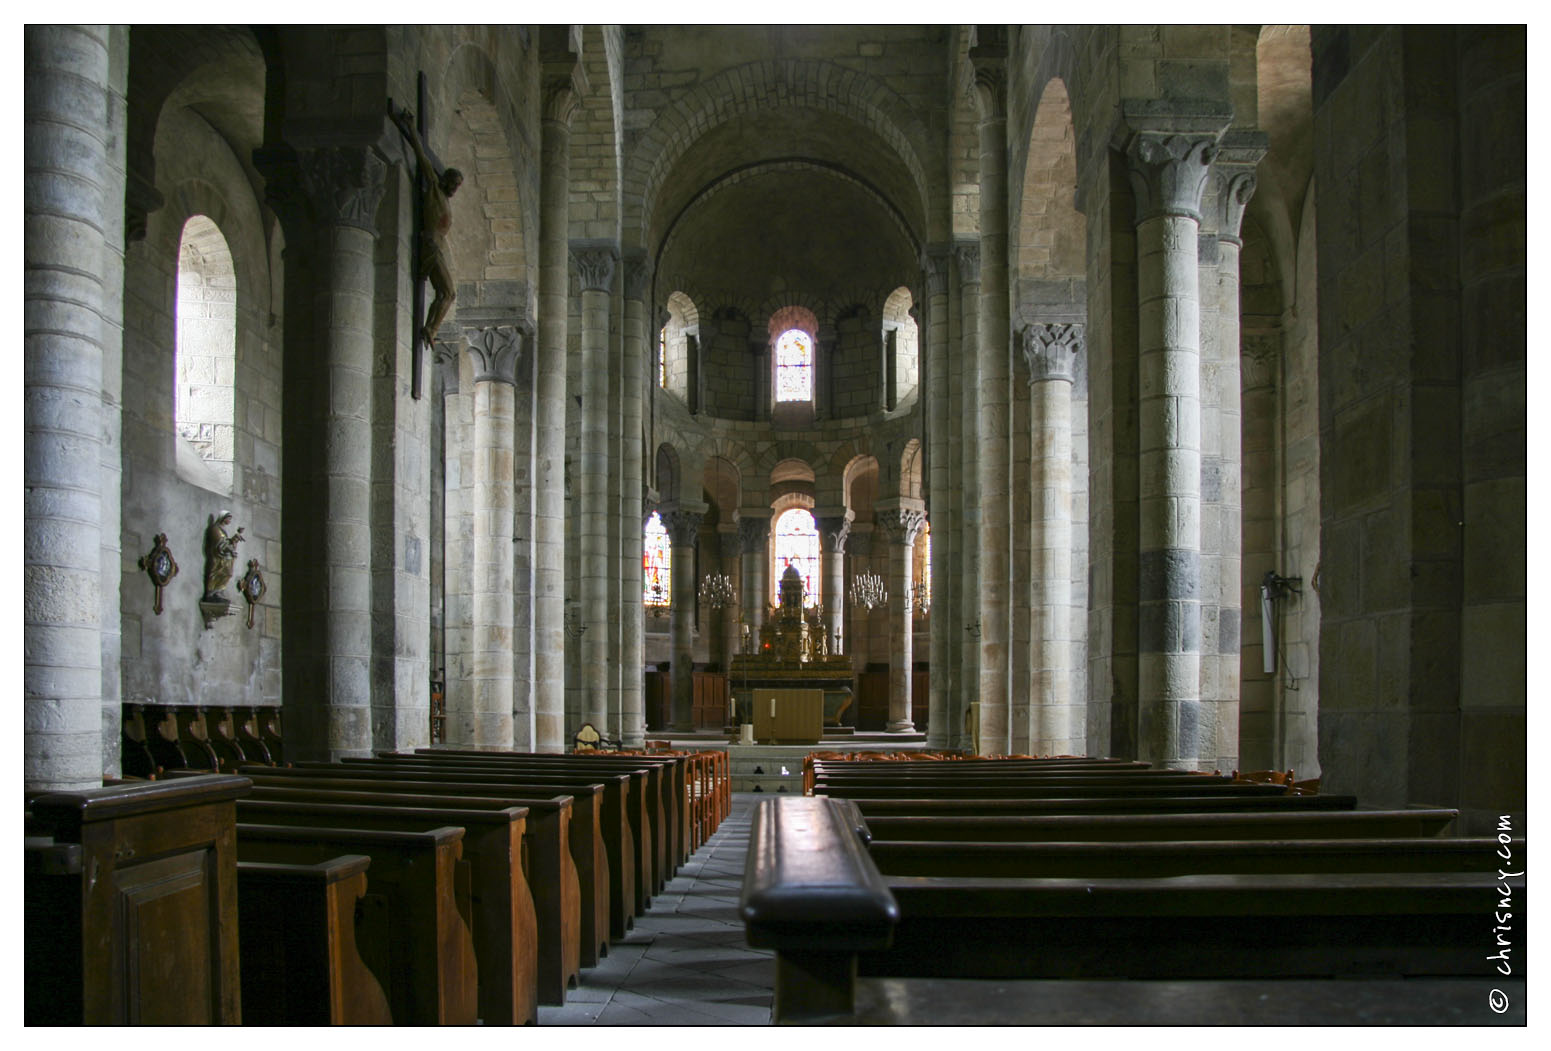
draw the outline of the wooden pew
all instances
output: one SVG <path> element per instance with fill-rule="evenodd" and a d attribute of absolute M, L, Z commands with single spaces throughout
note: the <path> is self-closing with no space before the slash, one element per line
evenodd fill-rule
<path fill-rule="evenodd" d="M 470 912 L 468 919 L 478 966 L 478 1016 L 488 1024 L 532 1024 L 537 1020 L 537 1004 L 544 993 L 556 998 L 544 1002 L 563 1002 L 567 981 L 575 972 L 566 970 L 565 937 L 575 931 L 575 901 L 566 902 L 563 893 L 552 896 L 561 912 L 557 923 L 543 924 L 524 869 L 524 837 L 533 812 L 526 806 L 461 807 L 440 798 L 369 793 L 340 794 L 291 789 L 284 794 L 295 798 L 275 798 L 275 791 L 256 784 L 253 795 L 239 803 L 238 814 L 242 821 L 272 825 L 322 825 L 386 831 L 421 831 L 455 825 L 463 828 L 461 866 L 467 871 Z M 548 866 L 538 858 L 531 867 L 541 877 Z M 567 903 L 573 920 L 568 930 L 564 922 Z M 555 878 L 563 886 L 564 873 Z"/>
<path fill-rule="evenodd" d="M 237 847 L 241 860 L 301 864 L 325 862 L 343 854 L 358 853 L 370 856 L 372 879 L 357 928 L 361 953 L 372 971 L 382 977 L 393 1016 L 399 1024 L 472 1024 L 477 1021 L 477 965 L 465 905 L 460 906 L 458 865 L 465 831 L 459 826 L 412 832 L 300 825 L 283 826 L 242 823 L 237 826 Z"/>
<path fill-rule="evenodd" d="M 852 800 L 863 815 L 869 817 L 914 816 L 971 816 L 1064 814 L 1201 812 L 1350 811 L 1356 809 L 1356 798 L 1349 795 L 1188 795 L 1151 793 L 1146 795 L 1069 795 L 990 799 L 978 798 L 948 799 L 926 798 L 865 798 Z"/>
<path fill-rule="evenodd" d="M 1485 838 L 1434 837 L 1260 840 L 987 842 L 873 840 L 867 844 L 870 858 L 885 876 L 1120 878 L 1232 873 L 1236 874 L 1422 872 L 1493 872 L 1498 840 Z M 1523 859 L 1522 846 L 1516 844 L 1513 857 Z"/>
<path fill-rule="evenodd" d="M 647 772 L 647 810 L 651 820 L 652 841 L 656 849 L 654 857 L 654 882 L 649 893 L 659 893 L 681 863 L 688 858 L 689 811 L 685 803 L 685 762 L 680 759 L 640 755 L 612 756 L 606 753 L 579 755 L 497 752 L 438 748 L 416 750 L 416 756 L 438 756 L 455 755 L 484 762 L 517 763 L 531 765 L 563 766 L 573 770 L 594 772 L 622 770 L 643 770 Z"/>
<path fill-rule="evenodd" d="M 1479 976 L 1480 902 L 1497 894 L 1497 872 L 1368 872 L 1187 875 L 1163 878 L 882 877 L 861 844 L 864 822 L 852 802 L 787 796 L 762 802 L 756 812 L 741 910 L 751 945 L 777 950 L 776 1021 L 813 1022 L 852 1013 L 857 976 L 966 977 L 1009 979 L 1098 977 L 1236 979 L 1270 977 Z M 1522 879 L 1513 890 L 1522 909 Z"/>
<path fill-rule="evenodd" d="M 1021 841 L 1025 842 L 1103 840 L 1127 841 L 1383 837 L 1410 838 L 1440 835 L 1458 815 L 1453 809 L 1414 808 L 1402 810 L 1207 812 L 1140 814 L 1072 814 L 946 817 L 871 817 L 865 821 L 875 840 Z"/>
<path fill-rule="evenodd" d="M 367 888 L 369 858 L 363 855 L 346 855 L 316 864 L 237 863 L 242 1006 L 247 1025 L 392 1025 L 387 998 L 379 981 L 362 960 L 356 944 L 355 911 Z"/>
<path fill-rule="evenodd" d="M 150 782 L 35 795 L 29 803 L 25 857 L 25 1016 L 28 1024 L 236 1024 L 242 1022 L 237 901 L 237 853 L 234 802 L 252 787 L 244 777 L 206 775 L 175 782 Z"/>
<path fill-rule="evenodd" d="M 407 769 L 453 770 L 460 774 L 494 781 L 502 778 L 554 780 L 556 784 L 570 784 L 579 779 L 584 783 L 603 783 L 607 792 L 611 778 L 623 775 L 629 778 L 630 787 L 623 799 L 636 852 L 635 869 L 635 915 L 643 914 L 665 879 L 664 870 L 668 857 L 661 792 L 663 779 L 659 770 L 646 767 L 619 768 L 607 767 L 588 769 L 546 761 L 534 761 L 527 757 L 509 757 L 504 753 L 438 752 L 379 755 L 375 761 L 398 764 Z"/>
<path fill-rule="evenodd" d="M 620 808 L 629 783 L 609 785 L 580 778 L 539 775 L 498 775 L 489 771 L 367 762 L 356 764 L 303 763 L 271 776 L 256 775 L 258 784 L 352 791 L 381 791 L 439 795 L 479 796 L 506 801 L 506 805 L 527 805 L 562 794 L 572 798 L 568 843 L 580 890 L 580 965 L 594 967 L 608 943 L 615 921 L 619 922 L 618 936 L 622 936 L 630 915 L 624 908 L 614 910 L 615 895 L 634 894 L 634 871 L 627 866 L 616 876 L 611 858 L 632 849 L 628 827 Z M 606 810 L 612 786 L 614 799 Z"/>

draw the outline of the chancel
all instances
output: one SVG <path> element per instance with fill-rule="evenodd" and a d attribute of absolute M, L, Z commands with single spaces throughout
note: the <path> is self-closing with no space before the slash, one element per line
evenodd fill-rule
<path fill-rule="evenodd" d="M 1455 909 L 1484 837 L 1525 835 L 1527 766 L 1526 32 L 1524 26 L 1090 25 L 34 25 L 25 28 L 23 645 L 29 1021 L 558 1022 L 985 1021 L 1492 1020 L 1524 1016 L 1487 1007 L 1492 915 Z M 1268 995 L 1230 985 L 1212 952 L 1281 908 L 1352 951 L 1297 950 L 1298 923 L 1266 921 L 1290 954 L 1264 953 Z M 1109 940 L 1093 981 L 993 943 L 1001 922 L 1036 937 Z M 856 911 L 854 925 L 806 938 L 812 896 L 788 893 L 805 856 Z M 637 983 L 663 962 L 697 971 L 698 993 L 651 1017 Z M 1174 879 L 1193 881 L 1172 936 L 1127 943 L 1125 908 L 1166 909 Z M 1085 916 L 1076 891 L 997 883 L 1122 879 Z M 1375 903 L 1394 900 L 1430 932 L 1423 946 Z"/>

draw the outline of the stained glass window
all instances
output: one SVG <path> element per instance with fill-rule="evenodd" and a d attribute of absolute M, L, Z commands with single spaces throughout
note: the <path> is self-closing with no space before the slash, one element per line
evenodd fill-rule
<path fill-rule="evenodd" d="M 918 611 L 922 614 L 929 612 L 931 604 L 931 549 L 930 528 L 929 523 L 924 527 L 919 546 L 921 554 L 921 563 L 915 575 L 917 592 L 919 596 Z"/>
<path fill-rule="evenodd" d="M 776 401 L 813 401 L 813 345 L 810 336 L 800 329 L 791 329 L 780 335 L 776 345 Z"/>
<path fill-rule="evenodd" d="M 669 537 L 658 513 L 654 511 L 645 526 L 643 550 L 643 592 L 645 605 L 649 607 L 666 607 L 670 605 L 671 547 Z"/>
<path fill-rule="evenodd" d="M 819 603 L 820 539 L 812 513 L 798 508 L 784 512 L 776 522 L 772 582 L 772 602 L 778 604 L 780 578 L 788 565 L 794 566 L 802 576 L 804 585 L 804 607 L 815 608 Z"/>
<path fill-rule="evenodd" d="M 667 365 L 666 326 L 663 326 L 660 331 L 659 339 L 658 370 L 658 380 L 660 388 L 667 389 Z"/>

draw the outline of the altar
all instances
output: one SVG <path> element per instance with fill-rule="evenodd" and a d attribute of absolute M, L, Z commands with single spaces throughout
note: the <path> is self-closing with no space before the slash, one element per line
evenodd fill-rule
<path fill-rule="evenodd" d="M 846 655 L 828 653 L 827 638 L 815 612 L 810 617 L 804 613 L 802 579 L 795 569 L 788 567 L 780 580 L 780 603 L 762 628 L 756 652 L 735 655 L 731 660 L 730 675 L 736 722 L 753 724 L 756 740 L 816 744 L 825 727 L 836 727 L 853 700 L 851 661 Z"/>

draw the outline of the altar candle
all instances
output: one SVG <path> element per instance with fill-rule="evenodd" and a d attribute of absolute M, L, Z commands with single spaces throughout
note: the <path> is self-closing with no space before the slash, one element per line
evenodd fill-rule
<path fill-rule="evenodd" d="M 772 695 L 770 699 L 770 717 L 774 720 L 776 713 L 775 709 L 776 707 L 776 698 Z"/>

